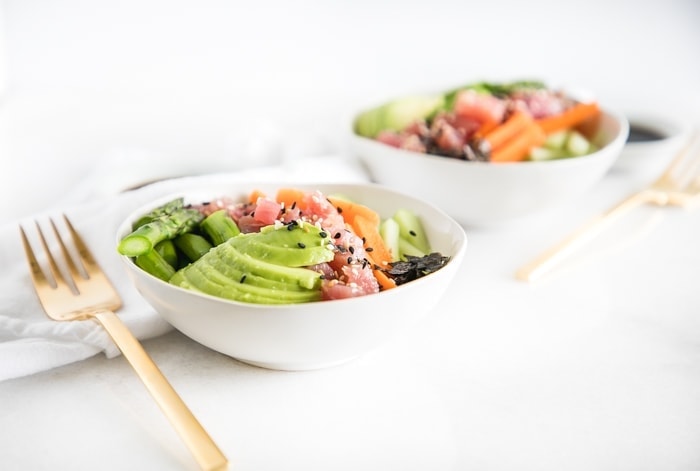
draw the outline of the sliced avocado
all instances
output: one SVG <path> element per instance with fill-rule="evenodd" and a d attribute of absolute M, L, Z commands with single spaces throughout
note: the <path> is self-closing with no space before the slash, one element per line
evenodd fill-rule
<path fill-rule="evenodd" d="M 263 304 L 303 303 L 320 299 L 320 290 L 291 291 L 287 290 L 274 290 L 254 285 L 245 278 L 242 283 L 238 280 L 233 280 L 209 266 L 195 263 L 189 266 L 185 271 L 184 275 L 192 287 L 207 294 L 233 300 Z"/>
<path fill-rule="evenodd" d="M 240 234 L 213 248 L 199 259 L 178 271 L 169 281 L 184 288 L 192 289 L 216 296 L 245 302 L 269 304 L 309 302 L 320 299 L 321 274 L 304 267 L 332 260 L 335 254 L 333 247 L 324 231 L 306 222 L 287 226 L 267 226 L 258 233 Z"/>
<path fill-rule="evenodd" d="M 241 280 L 245 275 L 247 282 L 271 289 L 283 289 L 292 290 L 315 289 L 320 285 L 320 280 L 316 273 L 306 269 L 286 270 L 284 266 L 272 264 L 262 261 L 242 252 L 229 244 L 225 244 L 220 253 L 208 257 L 206 262 L 233 280 Z"/>
<path fill-rule="evenodd" d="M 381 106 L 363 112 L 356 117 L 354 124 L 354 130 L 356 134 L 366 137 L 373 138 L 381 131 L 383 126 L 382 119 L 385 107 Z"/>
<path fill-rule="evenodd" d="M 354 125 L 355 132 L 359 135 L 366 137 L 374 138 L 383 130 L 399 131 L 416 121 L 427 118 L 443 106 L 444 96 L 440 95 L 417 95 L 401 98 L 361 113 L 356 119 Z"/>
<path fill-rule="evenodd" d="M 320 237 L 320 231 L 317 227 L 307 223 L 291 225 L 281 230 L 268 225 L 258 233 L 244 234 L 231 240 L 231 245 L 254 258 L 290 267 L 310 266 L 330 260 L 329 256 L 328 237 Z"/>

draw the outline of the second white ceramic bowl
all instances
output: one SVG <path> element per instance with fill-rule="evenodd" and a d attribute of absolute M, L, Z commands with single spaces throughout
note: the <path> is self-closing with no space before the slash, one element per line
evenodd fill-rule
<path fill-rule="evenodd" d="M 628 136 L 629 123 L 623 114 L 604 109 L 593 141 L 601 148 L 592 154 L 572 158 L 537 162 L 497 163 L 466 161 L 403 150 L 355 134 L 351 136 L 352 151 L 366 167 L 374 181 L 427 201 L 441 208 L 465 226 L 485 226 L 512 221 L 562 204 L 588 190 L 606 174 L 618 158 Z"/>

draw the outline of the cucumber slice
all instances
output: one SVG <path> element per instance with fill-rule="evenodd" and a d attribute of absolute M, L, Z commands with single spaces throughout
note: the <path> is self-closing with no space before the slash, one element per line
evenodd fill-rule
<path fill-rule="evenodd" d="M 424 252 L 419 249 L 409 241 L 403 238 L 399 239 L 399 251 L 401 260 L 406 260 L 406 256 L 408 255 L 412 256 L 421 257 L 428 255 L 428 254 Z"/>
<path fill-rule="evenodd" d="M 419 250 L 426 254 L 430 253 L 430 245 L 425 231 L 421 221 L 417 215 L 411 211 L 406 209 L 398 209 L 392 217 L 398 223 L 400 232 L 400 237 L 407 240 Z"/>
<path fill-rule="evenodd" d="M 566 149 L 570 156 L 581 156 L 589 153 L 590 146 L 590 142 L 580 133 L 576 131 L 571 131 L 567 140 L 566 145 Z"/>
<path fill-rule="evenodd" d="M 566 157 L 566 154 L 564 150 L 557 148 L 558 149 L 553 149 L 546 147 L 534 147 L 530 152 L 529 156 L 530 160 L 535 161 L 544 161 L 556 159 Z"/>
<path fill-rule="evenodd" d="M 400 260 L 400 252 L 399 248 L 400 232 L 399 225 L 393 218 L 388 218 L 380 223 L 379 231 L 383 241 L 386 246 L 390 251 L 392 255 L 392 261 L 396 261 Z"/>
<path fill-rule="evenodd" d="M 570 133 L 566 130 L 562 130 L 548 135 L 543 146 L 548 149 L 552 149 L 557 150 L 564 149 Z"/>

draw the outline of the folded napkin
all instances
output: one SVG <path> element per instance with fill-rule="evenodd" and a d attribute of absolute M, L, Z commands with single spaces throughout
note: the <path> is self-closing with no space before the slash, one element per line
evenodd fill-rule
<path fill-rule="evenodd" d="M 116 357 L 120 352 L 101 326 L 94 320 L 63 322 L 51 321 L 42 310 L 33 288 L 19 235 L 18 227 L 21 223 L 29 235 L 34 231 L 34 220 L 44 224 L 51 216 L 59 225 L 62 212 L 67 215 L 123 298 L 123 306 L 117 313 L 135 336 L 141 340 L 156 337 L 172 329 L 142 298 L 130 282 L 116 250 L 116 232 L 119 225 L 135 208 L 152 200 L 195 184 L 205 176 L 193 176 L 160 181 L 135 190 L 120 192 L 104 191 L 108 184 L 88 178 L 89 183 L 40 214 L 0 226 L 0 283 L 3 287 L 0 293 L 0 381 L 28 375 L 88 358 L 103 351 L 108 358 Z M 284 183 L 368 182 L 366 174 L 355 162 L 341 157 L 312 157 L 270 166 L 217 174 L 215 178 Z"/>

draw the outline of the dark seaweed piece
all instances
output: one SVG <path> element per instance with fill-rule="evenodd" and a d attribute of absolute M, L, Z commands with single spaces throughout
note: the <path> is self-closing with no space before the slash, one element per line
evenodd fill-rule
<path fill-rule="evenodd" d="M 441 254 L 437 252 L 434 252 L 421 257 L 408 255 L 405 256 L 406 260 L 391 262 L 389 269 L 382 270 L 399 285 L 412 281 L 427 275 L 436 271 L 443 267 L 449 261 L 450 257 Z"/>

